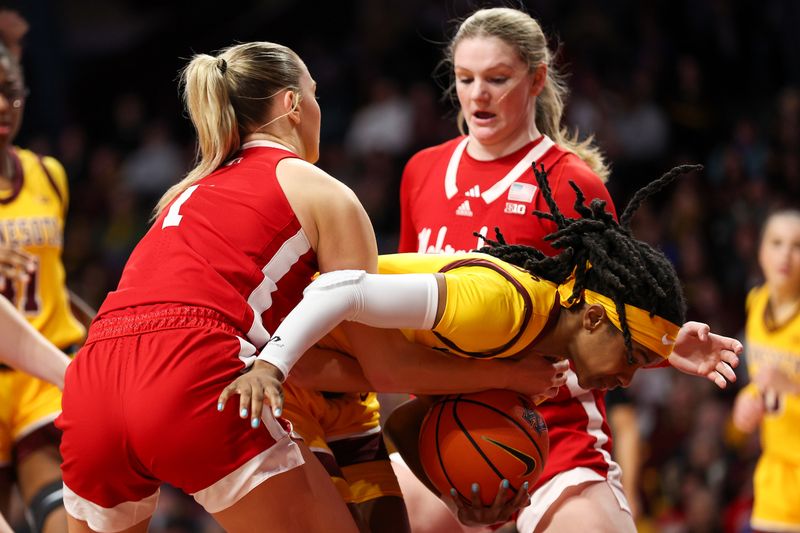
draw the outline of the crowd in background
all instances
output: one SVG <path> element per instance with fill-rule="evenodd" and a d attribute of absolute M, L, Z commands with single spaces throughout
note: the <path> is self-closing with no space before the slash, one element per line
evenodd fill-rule
<path fill-rule="evenodd" d="M 354 0 L 310 6 L 291 2 L 245 2 L 226 13 L 200 3 L 110 2 L 64 2 L 56 6 L 42 0 L 15 5 L 32 24 L 24 63 L 32 90 L 20 144 L 57 157 L 65 166 L 72 186 L 64 256 L 70 287 L 96 307 L 113 288 L 133 246 L 144 233 L 157 197 L 189 169 L 195 150 L 177 91 L 177 70 L 193 52 L 208 52 L 237 39 L 279 41 L 299 51 L 317 82 L 323 116 L 320 167 L 352 186 L 369 212 L 383 253 L 395 251 L 399 223 L 398 188 L 404 162 L 414 151 L 450 138 L 457 132 L 450 103 L 440 97 L 449 80 L 435 69 L 455 18 L 492 2 Z M 768 209 L 800 200 L 800 32 L 800 4 L 791 0 L 539 1 L 506 4 L 524 8 L 541 22 L 546 33 L 564 41 L 558 56 L 571 90 L 566 120 L 584 136 L 594 134 L 613 167 L 609 187 L 619 211 L 636 188 L 679 162 L 700 162 L 706 170 L 681 181 L 640 210 L 634 222 L 634 233 L 666 251 L 685 283 L 690 319 L 708 322 L 717 332 L 737 336 L 743 327 L 745 293 L 759 280 L 756 256 L 759 228 Z M 643 508 L 642 530 L 678 532 L 746 532 L 752 473 L 758 451 L 757 436 L 742 436 L 732 429 L 729 412 L 737 387 L 721 393 L 709 383 L 662 369 L 639 373 L 630 391 L 637 407 L 645 447 L 639 492 Z M 214 531 L 192 502 L 166 489 L 151 530 L 165 532 Z"/>

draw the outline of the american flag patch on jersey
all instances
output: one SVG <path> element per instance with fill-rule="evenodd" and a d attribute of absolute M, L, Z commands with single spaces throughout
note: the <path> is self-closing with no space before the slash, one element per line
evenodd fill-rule
<path fill-rule="evenodd" d="M 537 188 L 534 184 L 516 182 L 511 184 L 508 195 L 508 201 L 524 202 L 531 203 Z"/>

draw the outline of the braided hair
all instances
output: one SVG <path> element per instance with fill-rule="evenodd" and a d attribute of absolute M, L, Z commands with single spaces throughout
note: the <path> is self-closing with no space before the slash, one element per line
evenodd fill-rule
<path fill-rule="evenodd" d="M 680 325 L 684 323 L 686 306 L 680 281 L 672 265 L 662 252 L 634 238 L 630 229 L 631 218 L 643 201 L 662 189 L 683 173 L 701 169 L 701 165 L 684 165 L 676 167 L 636 192 L 624 211 L 618 223 L 605 208 L 605 200 L 593 199 L 587 207 L 584 194 L 573 181 L 568 182 L 576 194 L 574 208 L 581 218 L 570 218 L 563 215 L 554 200 L 543 164 L 538 169 L 534 163 L 533 170 L 539 186 L 550 212 L 533 211 L 534 216 L 555 222 L 557 230 L 545 237 L 561 253 L 550 258 L 534 247 L 506 243 L 499 229 L 495 227 L 496 241 L 484 239 L 488 245 L 478 250 L 525 269 L 536 277 L 562 285 L 574 272 L 575 282 L 570 301 L 578 299 L 585 288 L 612 298 L 618 312 L 629 364 L 633 362 L 631 333 L 627 323 L 625 304 L 633 305 Z"/>

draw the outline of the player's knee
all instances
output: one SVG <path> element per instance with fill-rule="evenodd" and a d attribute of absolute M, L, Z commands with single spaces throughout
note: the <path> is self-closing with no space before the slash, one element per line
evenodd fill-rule
<path fill-rule="evenodd" d="M 39 533 L 43 531 L 45 522 L 53 512 L 63 508 L 63 485 L 60 479 L 48 484 L 41 488 L 34 496 L 27 508 L 27 515 L 33 533 Z"/>

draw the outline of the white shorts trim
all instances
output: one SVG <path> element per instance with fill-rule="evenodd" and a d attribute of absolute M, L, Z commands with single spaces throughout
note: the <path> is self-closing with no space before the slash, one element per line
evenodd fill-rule
<path fill-rule="evenodd" d="M 362 437 L 376 434 L 381 432 L 382 429 L 380 425 L 377 426 L 365 431 L 339 435 L 334 436 L 326 438 L 326 442 L 335 442 L 348 439 Z"/>
<path fill-rule="evenodd" d="M 623 511 L 632 514 L 621 484 L 620 478 L 621 470 L 617 464 L 613 462 L 609 469 L 607 478 L 588 468 L 584 467 L 575 468 L 558 474 L 535 491 L 531 496 L 531 504 L 524 508 L 517 519 L 517 529 L 524 533 L 533 533 L 544 515 L 566 489 L 588 482 L 607 482 Z"/>
<path fill-rule="evenodd" d="M 79 520 L 85 521 L 92 530 L 104 533 L 112 533 L 132 527 L 150 517 L 156 509 L 160 490 L 145 498 L 136 502 L 123 502 L 112 508 L 105 508 L 79 496 L 64 483 L 63 488 L 64 507 L 69 515 Z"/>
<path fill-rule="evenodd" d="M 214 514 L 230 507 L 260 484 L 272 477 L 304 464 L 304 460 L 300 448 L 288 435 L 285 435 L 273 445 L 218 481 L 206 488 L 193 494 L 194 498 L 208 512 Z"/>
<path fill-rule="evenodd" d="M 313 453 L 324 453 L 333 457 L 334 456 L 332 451 L 328 448 L 314 447 L 309 446 L 309 450 Z"/>
<path fill-rule="evenodd" d="M 25 437 L 40 428 L 54 422 L 54 420 L 60 415 L 61 411 L 60 409 L 40 418 L 34 422 L 22 428 L 14 437 L 15 442 L 18 442 Z"/>

